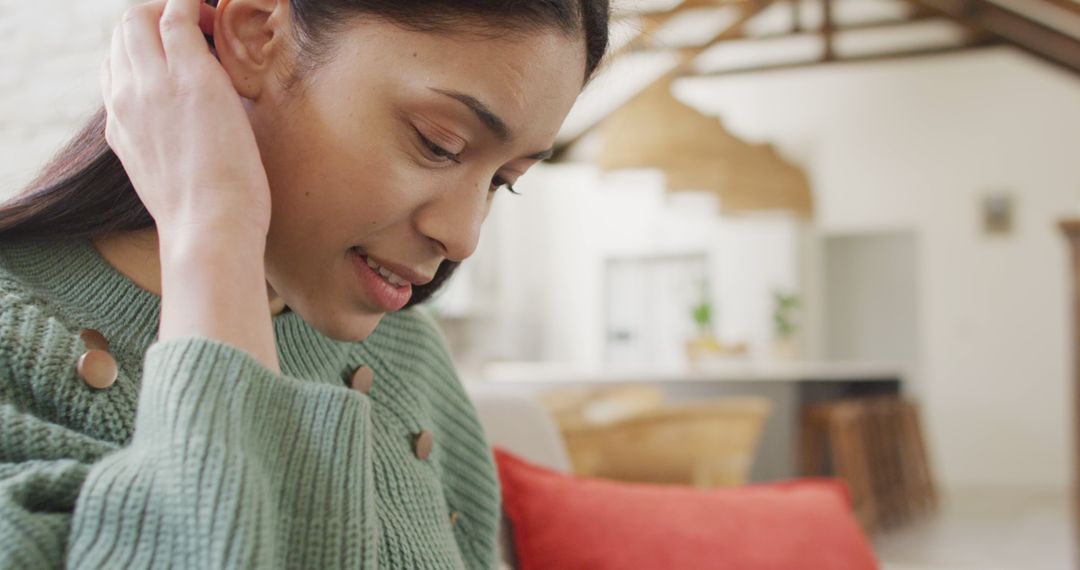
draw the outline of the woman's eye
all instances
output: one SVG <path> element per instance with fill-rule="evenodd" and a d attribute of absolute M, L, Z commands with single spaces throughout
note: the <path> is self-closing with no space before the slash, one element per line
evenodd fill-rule
<path fill-rule="evenodd" d="M 428 158 L 434 161 L 441 162 L 448 160 L 457 163 L 461 163 L 460 153 L 455 154 L 437 144 L 423 134 L 418 128 L 414 127 L 417 136 L 422 145 L 430 155 Z M 512 194 L 521 195 L 514 188 L 512 183 L 501 176 L 496 175 L 491 181 L 490 192 L 493 194 L 505 185 Z"/>
<path fill-rule="evenodd" d="M 433 160 L 450 160 L 454 162 L 460 163 L 460 159 L 459 155 L 451 152 L 440 146 L 429 139 L 418 130 L 416 131 L 422 143 L 430 153 L 434 156 Z"/>
<path fill-rule="evenodd" d="M 496 192 L 501 186 L 506 186 L 511 193 L 517 195 L 521 194 L 515 190 L 512 183 L 509 182 L 499 176 L 497 176 L 492 179 L 491 190 L 492 193 Z"/>

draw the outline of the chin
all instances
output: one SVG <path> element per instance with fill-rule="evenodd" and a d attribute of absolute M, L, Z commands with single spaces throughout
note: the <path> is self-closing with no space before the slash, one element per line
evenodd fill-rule
<path fill-rule="evenodd" d="M 322 306 L 316 307 L 294 306 L 289 307 L 321 334 L 338 341 L 357 342 L 362 341 L 372 334 L 386 313 L 375 313 L 367 312 L 351 307 L 328 307 Z"/>

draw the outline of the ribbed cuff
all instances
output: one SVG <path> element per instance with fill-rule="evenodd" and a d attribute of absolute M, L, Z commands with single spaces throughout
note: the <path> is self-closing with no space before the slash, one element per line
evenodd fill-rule
<path fill-rule="evenodd" d="M 140 399 L 135 422 L 135 442 L 150 436 L 158 443 L 179 436 L 192 429 L 212 429 L 225 415 L 232 424 L 248 415 L 253 397 L 279 402 L 289 397 L 285 377 L 268 369 L 247 352 L 222 342 L 202 337 L 185 337 L 154 343 L 145 353 Z M 242 429 L 251 426 L 233 426 Z"/>

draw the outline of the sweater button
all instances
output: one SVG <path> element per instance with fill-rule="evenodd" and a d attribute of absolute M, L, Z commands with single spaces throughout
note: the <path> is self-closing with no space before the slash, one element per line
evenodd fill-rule
<path fill-rule="evenodd" d="M 117 363 L 111 354 L 103 350 L 92 348 L 79 357 L 76 368 L 79 375 L 86 385 L 97 390 L 108 388 L 115 383 L 118 373 Z"/>
<path fill-rule="evenodd" d="M 459 516 L 459 515 L 458 511 L 453 511 L 450 515 L 449 519 L 451 526 L 456 526 Z"/>
<path fill-rule="evenodd" d="M 372 369 L 366 366 L 359 366 L 353 373 L 350 379 L 349 385 L 353 389 L 364 394 L 370 394 L 374 379 L 374 374 Z"/>
<path fill-rule="evenodd" d="M 434 443 L 433 434 L 428 430 L 422 430 L 416 437 L 414 443 L 414 449 L 417 457 L 422 460 L 426 460 L 431 453 Z"/>

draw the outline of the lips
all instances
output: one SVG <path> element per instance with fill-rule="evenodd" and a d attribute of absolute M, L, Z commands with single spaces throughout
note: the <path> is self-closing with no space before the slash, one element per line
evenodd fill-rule
<path fill-rule="evenodd" d="M 420 270 L 414 269 L 406 265 L 395 263 L 389 260 L 373 255 L 359 248 L 352 249 L 366 261 L 373 270 L 380 274 L 385 278 L 391 277 L 388 273 L 396 277 L 399 282 L 407 282 L 415 286 L 424 285 L 431 282 L 434 277 Z M 397 283 L 393 280 L 387 279 L 391 283 L 397 285 L 402 283 Z M 385 268 L 385 272 L 379 270 Z"/>
<path fill-rule="evenodd" d="M 385 280 L 395 287 L 399 287 L 408 282 L 407 280 L 382 266 L 369 257 L 361 256 L 375 272 L 380 274 Z"/>
<path fill-rule="evenodd" d="M 365 296 L 381 311 L 386 313 L 397 311 L 405 307 L 412 295 L 412 285 L 407 281 L 398 285 L 392 283 L 384 276 L 371 267 L 367 259 L 355 250 L 350 250 L 350 258 L 355 269 L 358 284 L 365 292 Z"/>

